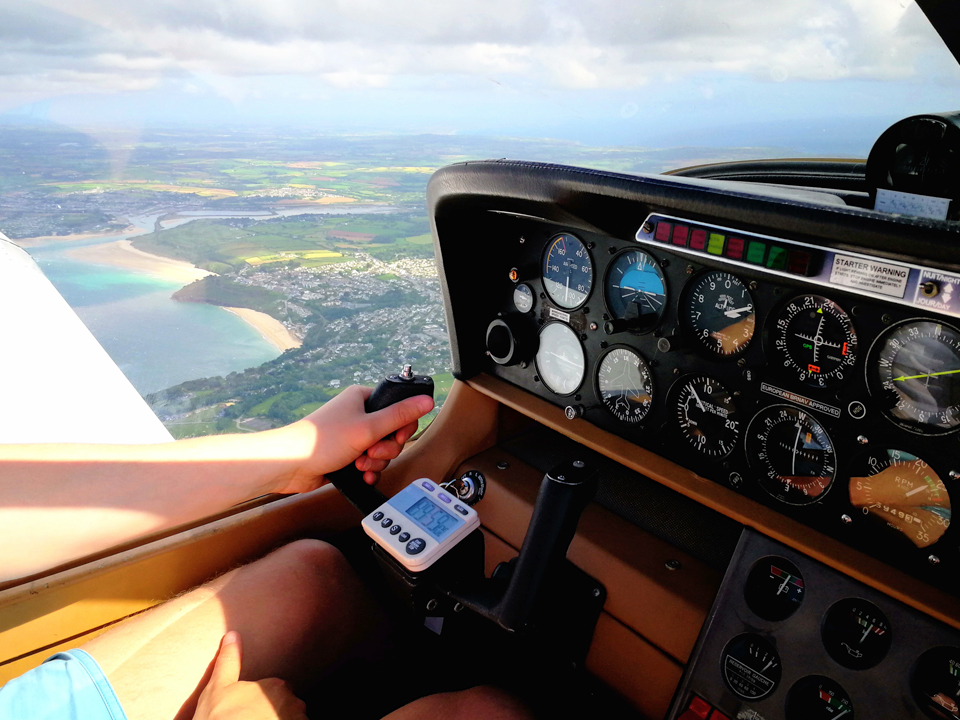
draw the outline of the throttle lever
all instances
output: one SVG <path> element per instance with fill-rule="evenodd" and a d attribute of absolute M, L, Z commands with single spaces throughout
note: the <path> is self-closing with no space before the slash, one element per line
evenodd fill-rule
<path fill-rule="evenodd" d="M 434 382 L 430 376 L 415 375 L 410 364 L 404 366 L 401 372 L 387 377 L 379 383 L 365 403 L 365 411 L 370 414 L 407 398 L 422 395 L 434 396 Z M 352 464 L 326 475 L 327 479 L 365 516 L 384 503 L 387 499 L 380 491 L 363 481 L 363 473 Z"/>

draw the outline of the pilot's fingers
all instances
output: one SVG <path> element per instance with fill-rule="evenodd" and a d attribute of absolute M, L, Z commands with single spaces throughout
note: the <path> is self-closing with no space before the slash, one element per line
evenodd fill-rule
<path fill-rule="evenodd" d="M 388 465 L 391 459 L 375 459 L 364 455 L 359 457 L 355 464 L 358 470 L 365 472 L 381 473 Z"/>
<path fill-rule="evenodd" d="M 419 422 L 413 422 L 398 430 L 395 434 L 395 438 L 401 447 L 417 432 L 419 426 Z"/>
<path fill-rule="evenodd" d="M 261 691 L 268 701 L 278 720 L 307 720 L 306 709 L 306 704 L 293 693 L 285 682 L 277 678 L 267 678 L 256 682 Z"/>
<path fill-rule="evenodd" d="M 223 635 L 208 687 L 221 687 L 239 681 L 242 658 L 242 646 L 240 636 L 236 631 L 230 631 Z"/>
<path fill-rule="evenodd" d="M 372 436 L 376 438 L 383 438 L 413 423 L 433 409 L 434 405 L 433 399 L 425 395 L 418 395 L 398 402 L 368 415 L 367 420 L 367 427 Z M 375 444 L 371 442 L 368 446 Z"/>

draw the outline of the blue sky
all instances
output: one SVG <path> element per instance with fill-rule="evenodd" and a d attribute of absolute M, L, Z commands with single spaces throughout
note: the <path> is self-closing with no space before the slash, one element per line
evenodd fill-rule
<path fill-rule="evenodd" d="M 484 3 L 381 0 L 154 0 L 142 4 L 121 0 L 15 0 L 0 7 L 0 112 L 10 119 L 33 117 L 76 126 L 114 124 L 138 127 L 165 124 L 300 126 L 321 132 L 467 133 L 560 138 L 596 145 L 783 145 L 806 153 L 865 154 L 873 138 L 895 119 L 919 112 L 960 109 L 960 70 L 916 6 L 905 0 L 796 0 L 785 4 L 763 0 L 593 0 L 488 0 Z"/>

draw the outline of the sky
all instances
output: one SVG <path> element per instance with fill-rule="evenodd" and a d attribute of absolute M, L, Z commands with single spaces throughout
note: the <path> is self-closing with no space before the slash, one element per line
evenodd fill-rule
<path fill-rule="evenodd" d="M 960 109 L 960 69 L 915 4 L 907 0 L 590 0 L 229 0 L 7 0 L 0 5 L 0 114 L 7 122 L 33 118 L 69 125 L 183 125 L 300 127 L 330 133 L 459 133 L 561 138 L 589 144 L 660 147 L 689 144 L 792 145 L 805 152 L 865 152 L 876 135 L 898 118 L 922 112 Z"/>

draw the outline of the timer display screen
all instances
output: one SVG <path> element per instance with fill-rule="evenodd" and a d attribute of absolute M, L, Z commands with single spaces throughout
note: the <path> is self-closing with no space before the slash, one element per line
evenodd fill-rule
<path fill-rule="evenodd" d="M 458 519 L 434 503 L 424 496 L 403 512 L 412 519 L 439 541 L 460 523 Z"/>

